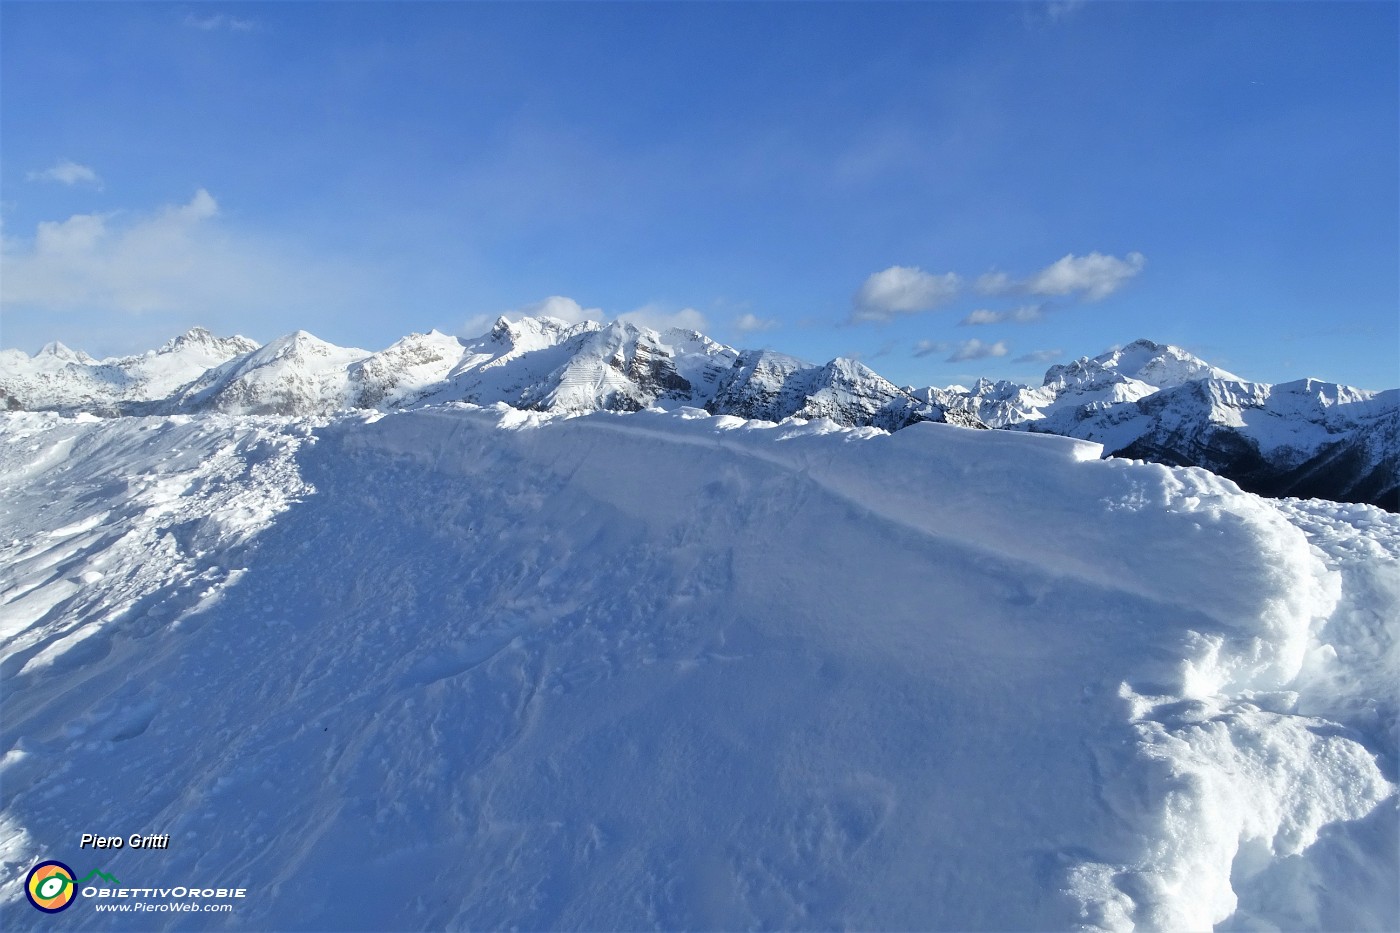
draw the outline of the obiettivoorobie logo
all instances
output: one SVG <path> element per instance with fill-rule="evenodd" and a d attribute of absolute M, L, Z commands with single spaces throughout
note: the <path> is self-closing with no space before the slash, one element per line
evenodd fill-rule
<path fill-rule="evenodd" d="M 27 899 L 36 909 L 48 913 L 56 913 L 70 906 L 76 895 L 76 883 L 73 870 L 62 862 L 51 860 L 42 862 L 33 867 L 26 878 L 25 891 Z"/>
<path fill-rule="evenodd" d="M 75 872 L 66 864 L 56 860 L 46 860 L 34 866 L 26 877 L 25 891 L 27 899 L 36 909 L 48 913 L 57 913 L 69 907 L 76 898 L 79 886 L 95 877 L 114 884 L 121 884 L 115 877 L 95 869 L 81 880 L 75 879 Z"/>

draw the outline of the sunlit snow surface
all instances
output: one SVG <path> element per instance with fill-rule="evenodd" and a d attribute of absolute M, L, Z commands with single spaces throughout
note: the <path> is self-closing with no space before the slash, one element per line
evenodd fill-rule
<path fill-rule="evenodd" d="M 573 418 L 455 406 L 317 422 L 274 417 L 66 418 L 48 414 L 5 414 L 0 444 L 0 664 L 4 695 L 0 757 L 0 922 L 5 928 L 424 929 L 732 929 L 1395 928 L 1397 917 L 1396 731 L 1400 664 L 1400 517 L 1364 506 L 1256 498 L 1205 472 L 1098 458 L 1098 446 L 1065 438 L 919 424 L 893 435 L 820 421 L 768 424 L 687 411 Z M 19 890 L 28 867 L 45 857 L 100 867 L 133 886 L 204 880 L 249 888 L 234 914 L 100 915 L 82 901 L 56 919 L 35 913 Z M 170 832 L 167 852 L 78 853 L 81 832 Z"/>

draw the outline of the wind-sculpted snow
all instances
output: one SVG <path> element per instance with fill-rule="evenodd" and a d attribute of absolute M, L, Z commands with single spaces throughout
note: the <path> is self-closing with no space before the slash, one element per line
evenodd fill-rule
<path fill-rule="evenodd" d="M 1259 499 L 1202 470 L 1102 459 L 1098 445 L 1062 437 L 918 424 L 894 434 L 821 421 L 756 422 L 689 409 L 565 418 L 516 408 L 448 406 L 338 417 L 313 430 L 297 419 L 204 417 L 98 419 L 10 414 L 0 437 L 0 507 L 13 537 L 0 562 L 5 700 L 0 920 L 9 930 L 51 924 L 19 899 L 17 881 L 38 858 L 73 856 L 78 834 L 113 822 L 172 835 L 167 853 L 115 852 L 100 866 L 131 884 L 201 878 L 249 888 L 235 916 L 150 914 L 128 924 L 79 902 L 62 917 L 72 928 L 485 929 L 739 929 L 1394 928 L 1396 921 L 1396 648 L 1400 616 L 1400 519 L 1374 508 Z"/>

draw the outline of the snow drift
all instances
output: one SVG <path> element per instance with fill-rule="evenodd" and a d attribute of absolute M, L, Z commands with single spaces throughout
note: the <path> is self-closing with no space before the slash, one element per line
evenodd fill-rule
<path fill-rule="evenodd" d="M 10 540 L 0 550 L 0 672 L 5 680 L 0 919 L 9 930 L 52 925 L 24 903 L 17 883 L 38 858 L 73 856 L 78 834 L 113 823 L 172 834 L 168 853 L 115 852 L 102 867 L 149 882 L 205 876 L 247 886 L 249 899 L 229 915 L 99 915 L 80 902 L 60 918 L 71 928 L 488 929 L 787 928 L 954 929 L 1392 928 L 1396 921 L 1396 749 L 1400 518 L 1371 507 L 1260 499 L 1207 472 L 1100 458 L 1098 445 L 1067 438 L 920 423 L 894 434 L 820 421 L 755 422 L 693 410 L 577 417 L 451 404 L 405 412 L 304 419 L 213 415 L 114 419 L 9 413 L 0 440 L 0 508 Z"/>

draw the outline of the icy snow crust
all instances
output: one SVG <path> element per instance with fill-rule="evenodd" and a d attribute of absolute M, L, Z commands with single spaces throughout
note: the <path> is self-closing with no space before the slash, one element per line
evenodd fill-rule
<path fill-rule="evenodd" d="M 52 927 L 23 901 L 19 882 L 37 859 L 92 861 L 76 848 L 80 832 L 170 832 L 168 852 L 104 852 L 100 867 L 131 885 L 202 880 L 250 889 L 235 914 L 110 915 L 79 903 L 61 917 L 69 928 L 486 929 L 786 928 L 1017 929 L 1393 928 L 1397 923 L 1396 680 L 1400 610 L 1400 518 L 1371 507 L 1256 498 L 1208 472 L 1099 458 L 1096 443 L 922 423 L 894 434 L 825 421 L 765 423 L 689 410 L 575 417 L 460 404 L 324 420 L 216 415 L 107 419 L 5 414 L 0 441 L 0 656 L 5 711 L 0 743 L 0 922 L 8 929 Z"/>

